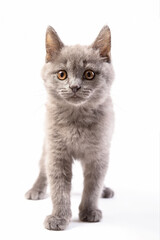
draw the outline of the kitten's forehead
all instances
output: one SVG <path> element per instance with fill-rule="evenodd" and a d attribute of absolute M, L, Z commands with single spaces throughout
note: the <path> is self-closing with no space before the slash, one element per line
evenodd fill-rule
<path fill-rule="evenodd" d="M 99 52 L 95 50 L 91 47 L 85 46 L 76 45 L 74 46 L 66 46 L 62 49 L 60 54 L 59 56 L 59 60 L 69 66 L 79 66 L 79 67 L 83 66 L 89 62 L 90 63 L 94 63 L 98 61 L 101 61 L 101 59 L 99 55 Z"/>

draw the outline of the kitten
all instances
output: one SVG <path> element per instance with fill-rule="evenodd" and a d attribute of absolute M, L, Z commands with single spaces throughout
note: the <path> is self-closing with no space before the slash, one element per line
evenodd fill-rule
<path fill-rule="evenodd" d="M 46 33 L 46 61 L 42 73 L 48 96 L 46 107 L 46 131 L 44 147 L 42 157 L 40 163 L 40 172 L 38 178 L 32 188 L 26 194 L 26 199 L 44 199 L 48 181 L 50 188 L 50 192 L 53 205 L 53 209 L 52 214 L 46 217 L 44 224 L 47 229 L 54 230 L 62 230 L 66 228 L 71 218 L 70 197 L 73 159 L 80 159 L 84 174 L 84 187 L 82 199 L 79 208 L 79 217 L 81 221 L 93 222 L 97 222 L 101 220 L 102 214 L 97 205 L 100 195 L 107 198 L 113 196 L 113 190 L 102 186 L 107 169 L 109 160 L 109 151 L 114 122 L 114 116 L 110 92 L 113 79 L 113 72 L 110 53 L 111 47 L 111 37 L 110 30 L 108 26 L 103 27 L 94 43 L 90 46 L 65 46 L 62 42 L 53 28 L 49 26 Z"/>

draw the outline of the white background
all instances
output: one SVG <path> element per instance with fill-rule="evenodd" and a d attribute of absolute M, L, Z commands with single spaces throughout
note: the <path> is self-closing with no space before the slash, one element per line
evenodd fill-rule
<path fill-rule="evenodd" d="M 111 240 L 115 239 L 132 240 L 159 240 L 159 169 L 160 117 L 159 113 L 160 91 L 159 85 L 160 79 L 160 5 L 158 0 L 126 0 L 116 1 L 98 0 L 64 1 L 60 0 L 30 1 L 2 1 L 0 3 L 0 132 L 0 222 L 0 229 L 1 239 L 57 239 L 71 238 L 86 239 L 86 236 L 93 239 L 101 238 Z M 72 202 L 73 218 L 67 230 L 62 232 L 46 231 L 43 226 L 44 217 L 51 213 L 51 202 L 49 198 L 42 201 L 28 201 L 24 199 L 24 193 L 30 188 L 38 173 L 38 161 L 40 157 L 44 134 L 45 92 L 40 74 L 45 58 L 45 51 L 44 44 L 46 27 L 50 24 L 54 27 L 65 44 L 89 44 L 93 42 L 100 30 L 106 23 L 110 26 L 112 34 L 112 56 L 115 73 L 115 80 L 112 90 L 116 120 L 116 125 L 112 144 L 110 165 L 106 180 L 106 185 L 113 188 L 116 194 L 114 198 L 109 200 L 101 199 L 99 205 L 103 212 L 103 220 L 99 223 L 82 223 L 78 221 L 78 205 L 80 201 L 83 180 L 79 162 L 74 164 L 73 173 L 74 177 L 73 181 Z"/>

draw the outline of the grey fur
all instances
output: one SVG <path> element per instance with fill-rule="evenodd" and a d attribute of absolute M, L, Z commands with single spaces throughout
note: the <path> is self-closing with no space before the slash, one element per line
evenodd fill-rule
<path fill-rule="evenodd" d="M 44 198 L 46 193 L 47 179 L 48 179 L 53 207 L 52 214 L 46 218 L 44 224 L 47 229 L 54 230 L 61 230 L 65 229 L 71 219 L 70 196 L 72 173 L 72 165 L 73 159 L 77 159 L 81 161 L 84 174 L 84 187 L 82 199 L 79 209 L 80 210 L 79 217 L 81 221 L 95 222 L 100 221 L 102 217 L 102 213 L 98 208 L 98 200 L 100 196 L 105 197 L 113 197 L 113 190 L 104 187 L 102 192 L 104 178 L 108 167 L 109 157 L 109 152 L 114 122 L 114 116 L 110 91 L 113 79 L 113 70 L 110 56 L 111 42 L 109 29 L 106 25 L 101 31 L 94 43 L 90 46 L 65 46 L 61 41 L 57 34 L 52 27 L 48 27 L 46 37 L 46 63 L 43 68 L 42 75 L 48 95 L 46 107 L 46 132 L 44 148 L 40 165 L 40 173 L 38 178 L 31 190 L 26 193 L 26 198 L 31 199 L 40 199 Z M 95 78 L 92 80 L 83 79 L 84 70 L 91 70 L 95 72 Z M 57 78 L 57 72 L 64 69 L 68 74 L 66 79 L 62 81 Z M 78 86 L 79 88 L 75 95 L 70 87 Z"/>

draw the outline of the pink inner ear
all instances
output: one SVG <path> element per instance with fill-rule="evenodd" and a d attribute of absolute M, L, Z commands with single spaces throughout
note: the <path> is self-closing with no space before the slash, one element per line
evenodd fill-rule
<path fill-rule="evenodd" d="M 111 42 L 111 35 L 110 30 L 108 26 L 105 26 L 100 32 L 98 36 L 92 46 L 93 48 L 98 49 L 99 49 L 100 55 L 101 57 L 106 58 L 107 62 L 110 62 L 110 58 Z"/>
<path fill-rule="evenodd" d="M 53 60 L 53 56 L 58 53 L 63 46 L 63 43 L 62 42 L 55 31 L 52 27 L 48 27 L 46 34 L 46 62 L 52 61 Z"/>

